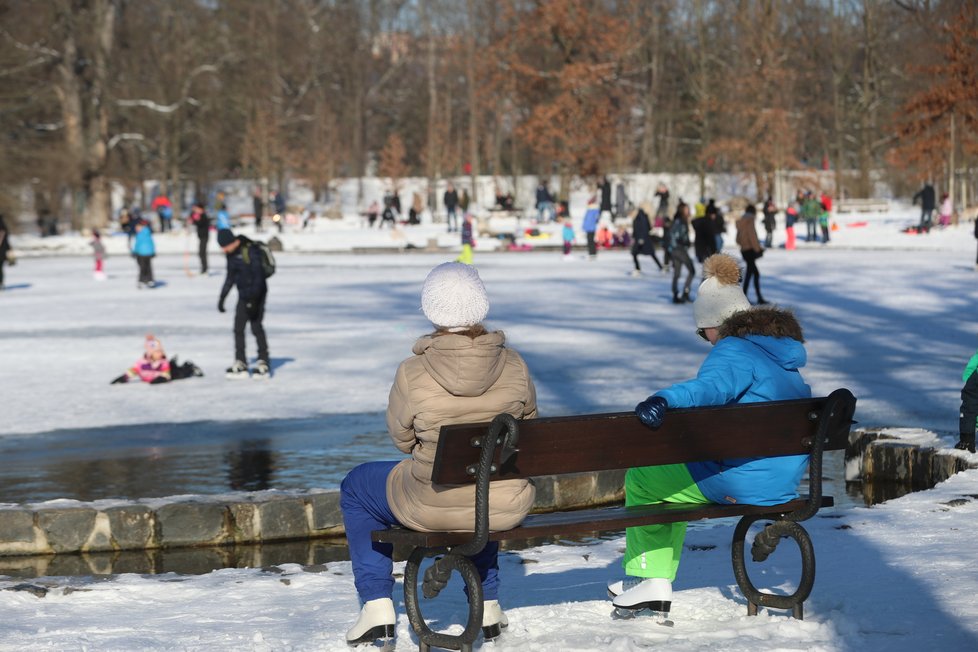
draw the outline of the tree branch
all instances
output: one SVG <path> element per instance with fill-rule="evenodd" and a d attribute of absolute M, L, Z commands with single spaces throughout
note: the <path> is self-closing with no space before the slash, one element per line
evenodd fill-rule
<path fill-rule="evenodd" d="M 145 140 L 144 135 L 139 133 L 123 133 L 113 136 L 109 141 L 107 147 L 110 151 L 118 144 L 123 141 L 141 141 Z"/>

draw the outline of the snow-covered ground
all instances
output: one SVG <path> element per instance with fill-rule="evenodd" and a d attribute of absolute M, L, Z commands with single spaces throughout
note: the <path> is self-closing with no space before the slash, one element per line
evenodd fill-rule
<path fill-rule="evenodd" d="M 137 291 L 135 265 L 125 254 L 125 237 L 111 236 L 107 281 L 92 280 L 90 255 L 84 237 L 13 238 L 21 260 L 7 269 L 6 288 L 0 295 L 0 435 L 8 443 L 56 429 L 127 424 L 357 415 L 381 424 L 392 373 L 417 336 L 430 328 L 418 309 L 420 284 L 429 269 L 453 253 L 395 252 L 409 241 L 422 248 L 432 236 L 457 241 L 433 225 L 370 233 L 353 224 L 322 222 L 313 233 L 285 232 L 277 275 L 272 278 L 266 320 L 275 378 L 267 382 L 230 382 L 222 374 L 232 357 L 231 315 L 216 310 L 224 263 L 216 249 L 211 255 L 212 276 L 187 275 L 197 268 L 193 239 L 180 234 L 156 236 L 161 254 L 153 261 L 160 288 Z M 730 527 L 692 529 L 674 597 L 674 629 L 644 621 L 612 621 L 603 583 L 620 572 L 621 537 L 570 546 L 542 546 L 504 554 L 502 599 L 512 625 L 493 647 L 508 650 L 639 650 L 978 650 L 977 471 L 968 471 L 935 488 L 875 507 L 826 510 L 809 524 L 818 557 L 818 578 L 802 622 L 776 612 L 749 619 L 729 566 Z M 877 217 L 838 216 L 832 244 L 770 250 L 759 262 L 766 299 L 794 308 L 805 330 L 810 363 L 803 373 L 817 395 L 845 385 L 859 398 L 856 417 L 862 426 L 892 426 L 942 447 L 955 442 L 962 368 L 977 346 L 975 242 L 971 223 L 921 236 L 899 232 L 917 217 L 908 209 Z M 592 263 L 577 253 L 567 260 L 554 250 L 489 254 L 483 246 L 475 257 L 492 301 L 488 324 L 502 329 L 526 358 L 536 381 L 542 415 L 628 410 L 653 390 L 693 375 L 707 350 L 694 332 L 690 307 L 670 303 L 669 279 L 643 262 L 644 276 L 632 279 L 627 251 L 602 251 Z M 227 569 L 196 577 L 41 578 L 32 584 L 51 587 L 45 598 L 23 591 L 0 590 L 0 650 L 344 650 L 343 634 L 358 612 L 348 561 L 321 568 Z M 169 353 L 199 364 L 206 376 L 161 386 L 108 384 L 139 355 L 147 331 L 160 337 Z M 794 544 L 786 540 L 775 556 L 755 571 L 755 583 L 784 589 L 796 581 Z M 425 612 L 443 622 L 458 622 L 463 611 L 458 588 L 451 587 Z M 397 650 L 417 647 L 400 604 Z M 322 253 L 381 247 L 393 249 L 385 254 Z M 55 246 L 65 256 L 41 255 Z M 21 582 L 0 579 L 0 589 Z"/>

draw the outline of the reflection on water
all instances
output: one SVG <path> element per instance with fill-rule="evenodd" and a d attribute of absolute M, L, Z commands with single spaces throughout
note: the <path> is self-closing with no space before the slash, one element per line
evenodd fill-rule
<path fill-rule="evenodd" d="M 56 431 L 23 437 L 0 437 L 0 503 L 30 503 L 62 498 L 80 500 L 153 498 L 189 494 L 209 494 L 266 489 L 299 490 L 314 488 L 337 488 L 344 475 L 358 463 L 380 459 L 397 459 L 401 456 L 390 443 L 381 413 L 331 415 L 313 419 L 225 422 L 204 421 L 181 424 L 150 424 Z"/>

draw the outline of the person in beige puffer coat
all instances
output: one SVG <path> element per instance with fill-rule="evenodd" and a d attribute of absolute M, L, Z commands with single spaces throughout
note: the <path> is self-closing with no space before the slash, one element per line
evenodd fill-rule
<path fill-rule="evenodd" d="M 386 423 L 395 447 L 411 456 L 399 462 L 371 462 L 354 467 L 341 484 L 341 503 L 357 592 L 363 605 L 358 620 L 346 634 L 347 642 L 352 645 L 393 637 L 396 618 L 393 605 L 392 546 L 370 542 L 370 531 L 397 525 L 421 531 L 472 531 L 474 527 L 474 485 L 448 486 L 433 485 L 430 479 L 440 428 L 447 424 L 489 421 L 501 412 L 520 418 L 534 418 L 537 414 L 535 389 L 524 359 L 514 350 L 506 347 L 502 331 L 489 331 L 481 324 L 490 309 L 485 289 L 475 267 L 455 262 L 436 266 L 426 278 L 422 293 L 422 310 L 437 330 L 416 340 L 411 357 L 399 364 L 389 398 Z M 489 500 L 489 525 L 492 530 L 510 529 L 520 523 L 533 505 L 536 489 L 527 479 L 492 482 Z M 483 630 L 487 638 L 509 624 L 498 603 L 498 542 L 489 542 L 484 550 L 472 558 L 481 575 L 485 602 Z"/>

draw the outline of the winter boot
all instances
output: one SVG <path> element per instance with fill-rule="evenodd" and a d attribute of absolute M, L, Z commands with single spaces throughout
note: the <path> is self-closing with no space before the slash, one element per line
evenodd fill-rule
<path fill-rule="evenodd" d="M 268 363 L 264 360 L 258 360 L 255 366 L 252 370 L 252 379 L 267 379 L 270 375 L 270 371 Z"/>
<path fill-rule="evenodd" d="M 485 640 L 490 641 L 500 636 L 501 630 L 507 628 L 509 623 L 508 619 L 502 610 L 497 600 L 486 600 L 484 603 L 484 608 L 482 632 Z"/>
<path fill-rule="evenodd" d="M 230 379 L 242 379 L 248 377 L 248 368 L 245 362 L 238 360 L 234 364 L 226 370 L 226 377 Z"/>
<path fill-rule="evenodd" d="M 959 442 L 955 445 L 955 449 L 960 450 L 966 450 L 972 453 L 976 453 L 976 446 L 975 433 L 969 434 L 961 434 L 959 437 Z"/>
<path fill-rule="evenodd" d="M 683 299 L 678 293 L 674 293 L 673 296 L 672 303 L 675 304 L 680 304 L 685 303 Z"/>
<path fill-rule="evenodd" d="M 682 296 L 682 302 L 685 303 L 691 302 L 689 289 L 685 289 Z"/>
<path fill-rule="evenodd" d="M 615 609 L 614 616 L 618 618 L 630 618 L 640 615 L 651 615 L 658 623 L 671 626 L 672 622 L 668 620 L 668 613 L 671 607 L 672 585 L 670 580 L 663 578 L 647 578 L 628 588 L 622 582 L 622 592 L 613 598 Z M 609 589 L 609 593 L 618 587 L 611 585 Z"/>
<path fill-rule="evenodd" d="M 380 598 L 373 600 L 367 601 L 363 606 L 356 622 L 346 633 L 346 642 L 351 646 L 382 640 L 393 641 L 395 633 L 396 616 L 392 600 L 388 598 Z"/>

